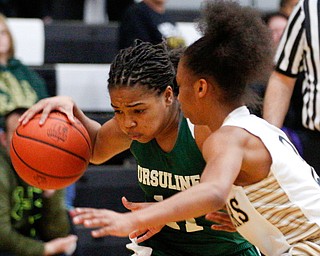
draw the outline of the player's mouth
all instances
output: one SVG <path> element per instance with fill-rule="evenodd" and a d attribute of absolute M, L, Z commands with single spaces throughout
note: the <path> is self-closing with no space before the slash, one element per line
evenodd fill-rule
<path fill-rule="evenodd" d="M 130 139 L 133 140 L 139 140 L 142 136 L 142 134 L 140 133 L 129 133 L 127 134 Z"/>

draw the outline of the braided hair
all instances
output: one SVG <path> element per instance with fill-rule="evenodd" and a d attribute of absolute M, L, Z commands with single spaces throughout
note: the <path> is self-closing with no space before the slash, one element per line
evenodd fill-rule
<path fill-rule="evenodd" d="M 155 91 L 159 95 L 166 89 L 168 85 L 173 87 L 173 91 L 177 89 L 174 85 L 175 73 L 176 75 L 175 69 L 170 57 L 166 43 L 164 42 L 154 45 L 148 42 L 143 42 L 140 40 L 136 40 L 132 46 L 120 51 L 113 61 L 109 72 L 108 87 L 109 91 L 114 88 L 132 87 L 144 85 L 149 90 Z"/>

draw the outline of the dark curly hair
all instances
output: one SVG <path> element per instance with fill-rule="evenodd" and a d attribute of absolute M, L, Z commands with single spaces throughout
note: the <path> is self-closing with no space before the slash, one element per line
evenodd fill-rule
<path fill-rule="evenodd" d="M 251 105 L 248 99 L 256 98 L 254 93 L 249 92 L 249 84 L 259 81 L 266 81 L 270 74 L 272 69 L 272 64 L 273 52 L 271 35 L 268 29 L 262 20 L 260 14 L 252 8 L 242 6 L 235 2 L 218 0 L 218 1 L 209 1 L 205 4 L 199 24 L 199 28 L 203 35 L 200 39 L 195 42 L 186 49 L 183 56 L 183 62 L 190 71 L 195 75 L 213 79 L 224 92 L 224 96 L 221 100 L 228 102 L 233 102 L 243 100 L 249 105 Z"/>
<path fill-rule="evenodd" d="M 165 90 L 168 85 L 172 86 L 174 90 L 177 90 L 174 85 L 175 76 L 176 74 L 174 65 L 171 60 L 171 55 L 165 42 L 155 45 L 148 42 L 143 42 L 140 40 L 136 40 L 132 47 L 129 47 L 120 51 L 112 62 L 109 74 L 108 85 L 109 91 L 114 88 L 132 87 L 139 86 L 144 86 L 149 90 L 155 90 L 160 95 Z"/>

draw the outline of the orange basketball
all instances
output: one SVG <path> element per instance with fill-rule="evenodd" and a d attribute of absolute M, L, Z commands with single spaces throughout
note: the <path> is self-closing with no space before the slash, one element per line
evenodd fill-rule
<path fill-rule="evenodd" d="M 13 134 L 10 152 L 12 163 L 17 173 L 24 181 L 33 186 L 43 189 L 59 189 L 64 188 L 78 180 L 83 174 L 88 166 L 91 153 L 91 141 L 87 131 L 80 121 L 77 120 L 75 124 L 71 124 L 63 113 L 57 112 L 51 112 L 48 117 L 44 125 L 40 126 L 39 121 L 41 114 L 37 114 L 24 126 L 20 125 Z"/>

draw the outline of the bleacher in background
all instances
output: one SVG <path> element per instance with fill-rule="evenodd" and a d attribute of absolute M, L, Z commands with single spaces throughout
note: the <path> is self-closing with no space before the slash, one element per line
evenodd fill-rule
<path fill-rule="evenodd" d="M 50 95 L 65 95 L 72 96 L 81 109 L 87 112 L 101 113 L 112 112 L 107 90 L 107 81 L 110 64 L 117 53 L 117 39 L 118 23 L 112 23 L 101 25 L 92 25 L 85 24 L 79 21 L 63 21 L 55 22 L 49 25 L 39 26 L 39 20 L 31 19 L 24 23 L 24 30 L 33 29 L 33 33 L 24 33 L 23 38 L 20 34 L 22 30 L 17 27 L 11 27 L 15 40 L 16 38 L 17 57 L 36 71 L 46 80 Z M 188 45 L 200 37 L 200 33 L 197 30 L 194 22 L 180 21 L 176 23 Z M 14 24 L 21 24 L 22 19 L 12 19 Z M 29 54 L 31 50 L 36 53 L 37 58 Z M 188 19 L 194 19 L 190 15 Z M 38 47 L 38 45 L 43 45 L 43 47 Z M 44 40 L 44 44 L 40 42 Z"/>
<path fill-rule="evenodd" d="M 61 21 L 46 25 L 45 26 L 45 53 L 44 58 L 46 64 L 53 63 L 91 63 L 95 64 L 100 63 L 111 63 L 117 52 L 117 47 L 118 23 L 111 23 L 100 25 L 89 25 L 79 21 Z"/>
<path fill-rule="evenodd" d="M 140 202 L 144 201 L 144 196 L 141 189 L 137 184 L 136 166 L 124 167 L 126 166 L 98 166 L 90 165 L 84 175 L 76 184 L 76 191 L 77 195 L 74 204 L 77 207 L 82 207 L 105 208 L 121 212 L 127 211 L 121 203 L 121 197 L 124 196 L 129 200 L 135 202 Z M 98 256 L 120 256 L 131 255 L 130 251 L 126 249 L 126 244 L 130 243 L 130 239 L 126 238 L 107 237 L 96 239 L 91 237 L 90 231 L 78 225 L 75 229 L 79 238 L 78 247 L 76 252 L 76 256 L 87 256 L 91 255 Z"/>

